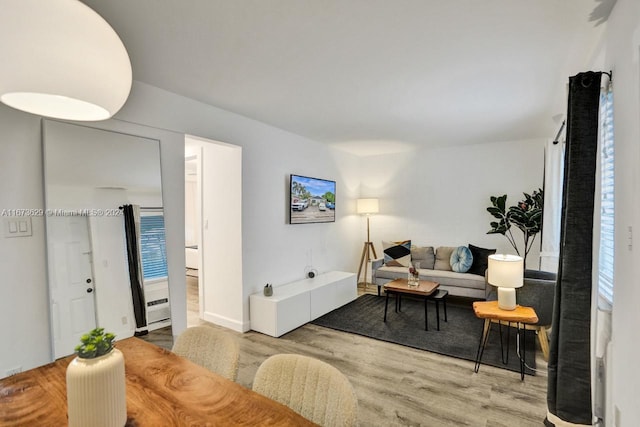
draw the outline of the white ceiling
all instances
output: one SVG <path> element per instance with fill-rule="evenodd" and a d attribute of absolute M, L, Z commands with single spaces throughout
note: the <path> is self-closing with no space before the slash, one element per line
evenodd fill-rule
<path fill-rule="evenodd" d="M 420 145 L 465 144 L 554 137 L 565 111 L 567 77 L 585 70 L 598 41 L 613 0 L 187 0 L 83 0 L 111 24 L 127 46 L 132 62 L 134 79 L 324 142 L 361 154 L 400 150 Z"/>

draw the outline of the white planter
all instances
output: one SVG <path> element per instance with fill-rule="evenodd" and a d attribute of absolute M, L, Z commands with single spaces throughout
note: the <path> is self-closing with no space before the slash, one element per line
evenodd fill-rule
<path fill-rule="evenodd" d="M 66 374 L 67 384 L 68 418 L 70 427 L 84 427 L 88 426 L 101 427 L 121 427 L 125 425 L 127 418 L 125 379 L 124 359 L 122 353 L 116 348 L 107 354 L 93 359 L 85 359 L 77 357 L 68 365 Z"/>

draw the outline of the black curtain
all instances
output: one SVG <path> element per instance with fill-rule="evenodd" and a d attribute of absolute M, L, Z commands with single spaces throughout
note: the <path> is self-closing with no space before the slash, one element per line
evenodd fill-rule
<path fill-rule="evenodd" d="M 136 324 L 135 336 L 139 336 L 148 334 L 146 315 L 145 302 L 141 270 L 142 272 L 139 248 L 138 233 L 133 205 L 122 206 L 124 220 L 130 281 L 132 299 Z"/>
<path fill-rule="evenodd" d="M 592 287 L 592 249 L 599 104 L 601 72 L 585 72 L 569 78 L 566 150 L 565 156 L 559 268 L 556 289 L 548 368 L 548 393 L 547 400 L 549 413 L 544 423 L 548 426 L 555 426 L 559 421 L 579 425 L 592 425 L 590 331 Z"/>

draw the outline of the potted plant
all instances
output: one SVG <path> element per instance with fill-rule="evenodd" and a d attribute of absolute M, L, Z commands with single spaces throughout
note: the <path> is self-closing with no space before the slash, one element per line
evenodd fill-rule
<path fill-rule="evenodd" d="M 97 328 L 81 336 L 81 342 L 75 349 L 76 356 L 67 367 L 66 376 L 69 426 L 80 426 L 121 427 L 125 425 L 127 417 L 124 360 L 122 353 L 114 347 L 115 334 L 105 333 L 103 328 Z"/>
<path fill-rule="evenodd" d="M 114 348 L 113 343 L 115 336 L 113 333 L 104 333 L 104 328 L 97 328 L 84 335 L 81 338 L 81 343 L 75 347 L 74 352 L 81 358 L 90 359 L 102 356 L 107 354 Z"/>
<path fill-rule="evenodd" d="M 523 257 L 525 269 L 527 256 L 534 243 L 536 235 L 542 230 L 543 208 L 543 204 L 544 198 L 542 189 L 538 189 L 531 194 L 523 193 L 525 198 L 507 209 L 506 206 L 507 194 L 498 197 L 492 196 L 490 199 L 492 205 L 486 209 L 490 214 L 499 220 L 490 223 L 491 229 L 486 234 L 503 234 L 515 250 L 518 255 Z M 523 235 L 523 246 L 521 252 L 511 231 L 512 224 L 522 231 Z"/>

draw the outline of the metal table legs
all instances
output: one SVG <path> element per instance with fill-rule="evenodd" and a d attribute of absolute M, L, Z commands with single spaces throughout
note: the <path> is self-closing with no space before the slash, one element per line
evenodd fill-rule
<path fill-rule="evenodd" d="M 385 301 L 384 322 L 386 322 L 388 307 L 388 302 L 390 293 L 395 295 L 395 312 L 401 311 L 401 294 L 391 291 L 387 290 L 386 293 Z M 425 327 L 425 331 L 428 331 L 428 316 L 427 303 L 427 299 L 425 296 L 424 301 L 424 307 Z M 438 320 L 438 331 L 439 329 L 439 318 Z"/>
<path fill-rule="evenodd" d="M 519 359 L 521 380 L 524 380 L 525 357 L 526 353 L 526 329 L 524 323 L 521 328 L 520 322 L 513 322 L 516 323 L 517 334 L 516 337 L 517 354 Z M 483 353 L 487 342 L 491 327 L 491 319 L 485 319 L 475 361 L 474 372 L 478 372 L 480 367 Z M 507 340 L 506 359 L 505 357 L 502 334 L 501 322 L 499 323 L 501 350 L 502 360 L 503 364 L 507 364 L 509 355 L 509 330 L 507 330 Z M 520 343 L 522 343 L 522 353 L 520 353 Z M 508 322 L 508 326 L 509 328 L 512 322 L 510 322 Z"/>

